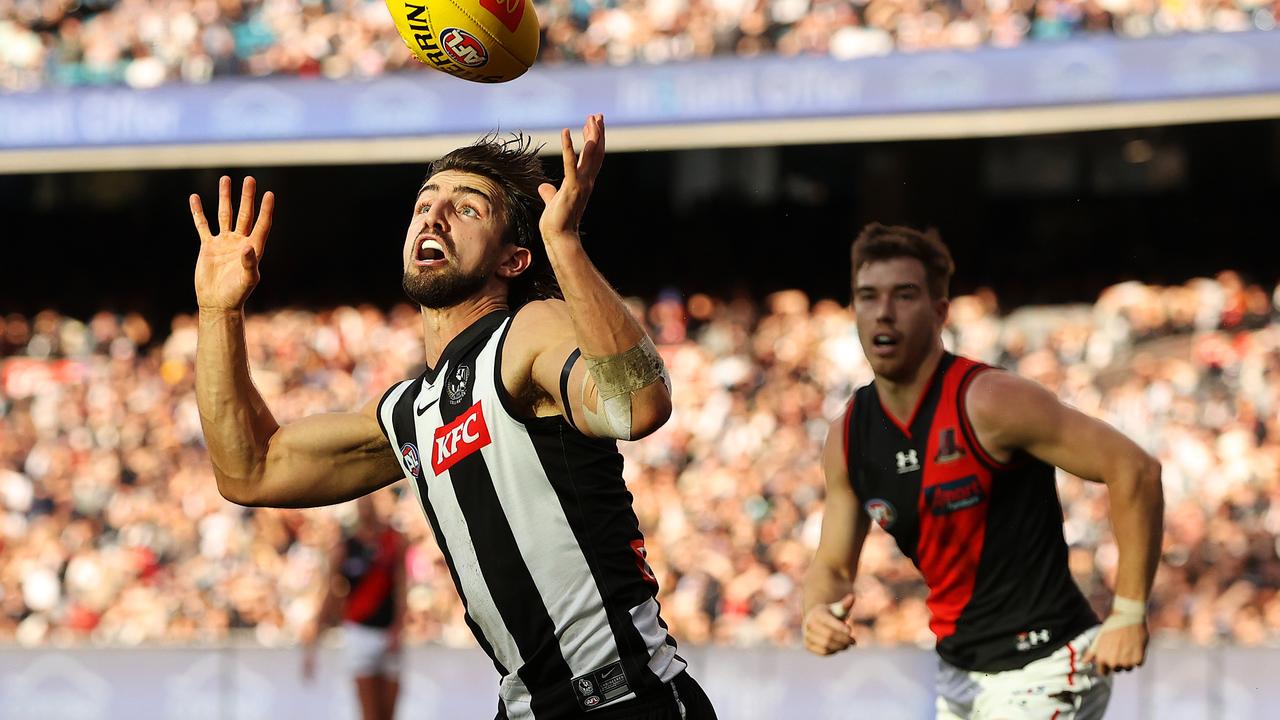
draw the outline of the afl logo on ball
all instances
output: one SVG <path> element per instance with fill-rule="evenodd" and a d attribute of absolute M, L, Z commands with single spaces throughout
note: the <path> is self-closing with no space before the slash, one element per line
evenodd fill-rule
<path fill-rule="evenodd" d="M 418 478 L 421 476 L 421 467 L 418 453 L 414 445 L 410 443 L 405 443 L 401 449 L 402 460 L 406 469 L 411 473 L 413 477 Z"/>
<path fill-rule="evenodd" d="M 473 35 L 459 28 L 445 28 L 439 36 L 444 50 L 454 62 L 468 68 L 477 68 L 486 65 L 489 59 L 487 50 L 481 42 Z"/>
<path fill-rule="evenodd" d="M 893 507 L 888 501 L 878 498 L 874 498 L 865 503 L 865 508 L 869 516 L 883 529 L 888 530 L 896 520 L 896 512 Z"/>

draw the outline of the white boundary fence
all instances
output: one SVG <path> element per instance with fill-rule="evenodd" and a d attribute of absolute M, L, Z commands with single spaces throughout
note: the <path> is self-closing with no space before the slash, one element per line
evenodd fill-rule
<path fill-rule="evenodd" d="M 31 649 L 0 647 L 0 719 L 9 720 L 351 720 L 356 717 L 353 689 L 341 670 L 339 649 L 322 649 L 316 681 L 303 684 L 298 650 L 253 648 Z M 797 649 L 689 648 L 681 651 L 712 698 L 722 720 L 859 718 L 919 720 L 932 717 L 934 655 L 913 649 L 858 649 L 834 658 L 817 658 Z M 1142 672 L 1120 676 L 1108 717 L 1126 720 L 1255 720 L 1272 717 L 1280 704 L 1280 649 L 1212 648 L 1159 648 Z M 480 651 L 431 647 L 408 650 L 400 720 L 489 720 L 496 711 L 496 673 Z"/>

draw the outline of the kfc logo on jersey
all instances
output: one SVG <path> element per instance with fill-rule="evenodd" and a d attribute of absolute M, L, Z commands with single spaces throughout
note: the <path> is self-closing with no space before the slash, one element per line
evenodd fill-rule
<path fill-rule="evenodd" d="M 480 0 L 481 7 L 493 14 L 510 32 L 515 33 L 523 16 L 525 0 Z"/>
<path fill-rule="evenodd" d="M 897 452 L 895 457 L 897 466 L 897 474 L 903 474 L 916 471 L 920 469 L 917 451 L 914 448 L 909 450 Z"/>
<path fill-rule="evenodd" d="M 432 465 L 436 475 L 440 475 L 459 461 L 491 443 L 491 437 L 483 415 L 481 403 L 477 402 L 470 408 L 452 422 L 437 429 L 434 435 L 432 450 Z"/>
<path fill-rule="evenodd" d="M 865 503 L 864 507 L 870 518 L 878 524 L 882 529 L 887 530 L 893 525 L 896 520 L 896 512 L 891 504 L 886 500 L 878 498 L 873 498 Z"/>
<path fill-rule="evenodd" d="M 925 488 L 925 504 L 931 511 L 934 516 L 944 515 L 977 505 L 986 498 L 979 478 L 974 474 L 961 479 L 939 484 Z"/>
<path fill-rule="evenodd" d="M 419 479 L 421 475 L 421 465 L 417 449 L 412 443 L 405 443 L 401 449 L 402 461 L 405 467 L 412 476 Z"/>
<path fill-rule="evenodd" d="M 447 28 L 440 33 L 440 41 L 444 50 L 454 62 L 468 68 L 478 68 L 488 63 L 488 52 L 482 43 L 473 35 L 459 28 Z"/>

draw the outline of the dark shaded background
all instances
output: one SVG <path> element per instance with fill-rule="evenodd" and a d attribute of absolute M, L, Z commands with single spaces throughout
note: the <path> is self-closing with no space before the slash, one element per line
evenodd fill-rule
<path fill-rule="evenodd" d="M 960 266 L 955 291 L 993 285 L 1006 307 L 1030 303 L 1090 300 L 1106 285 L 1126 278 L 1166 284 L 1228 268 L 1240 269 L 1251 280 L 1272 284 L 1280 274 L 1280 120 L 1017 138 L 610 154 L 585 223 L 591 256 L 623 293 L 651 296 L 665 289 L 760 295 L 783 287 L 800 287 L 815 295 L 847 299 L 847 247 L 857 228 L 871 220 L 939 227 Z M 81 317 L 99 309 L 140 310 L 156 319 L 195 308 L 190 282 L 197 244 L 185 197 L 199 190 L 212 216 L 218 169 L 0 176 L 0 312 L 32 312 L 48 306 Z M 381 306 L 399 301 L 400 247 L 424 164 L 251 169 L 261 187 L 278 193 L 277 218 L 251 308 L 373 301 Z"/>

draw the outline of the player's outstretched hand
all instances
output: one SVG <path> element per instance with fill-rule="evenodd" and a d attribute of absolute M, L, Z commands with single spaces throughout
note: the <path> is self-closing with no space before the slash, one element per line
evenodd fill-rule
<path fill-rule="evenodd" d="M 845 650 L 855 644 L 849 612 L 854 602 L 854 595 L 848 594 L 836 603 L 815 605 L 805 615 L 803 626 L 805 649 L 819 655 L 828 655 Z"/>
<path fill-rule="evenodd" d="M 260 279 L 258 266 L 271 225 L 275 196 L 270 192 L 265 193 L 257 218 L 253 218 L 257 184 L 253 177 L 246 177 L 243 182 L 239 210 L 232 225 L 231 178 L 224 176 L 219 179 L 218 233 L 212 234 L 198 194 L 192 194 L 189 199 L 191 214 L 201 242 L 195 273 L 195 287 L 198 305 L 202 309 L 239 310 Z"/>
<path fill-rule="evenodd" d="M 550 241 L 566 235 L 576 235 L 581 220 L 604 158 L 604 120 L 602 114 L 593 114 L 587 118 L 583 128 L 583 146 L 580 156 L 575 150 L 571 134 L 567 128 L 561 134 L 564 177 L 559 189 L 548 182 L 539 186 L 539 193 L 546 206 L 540 220 L 539 227 L 545 241 Z"/>
<path fill-rule="evenodd" d="M 1093 645 L 1086 652 L 1082 658 L 1083 662 L 1093 664 L 1096 670 L 1105 676 L 1114 671 L 1125 672 L 1136 668 L 1144 664 L 1149 637 L 1145 622 L 1136 624 L 1111 629 L 1099 634 Z"/>

